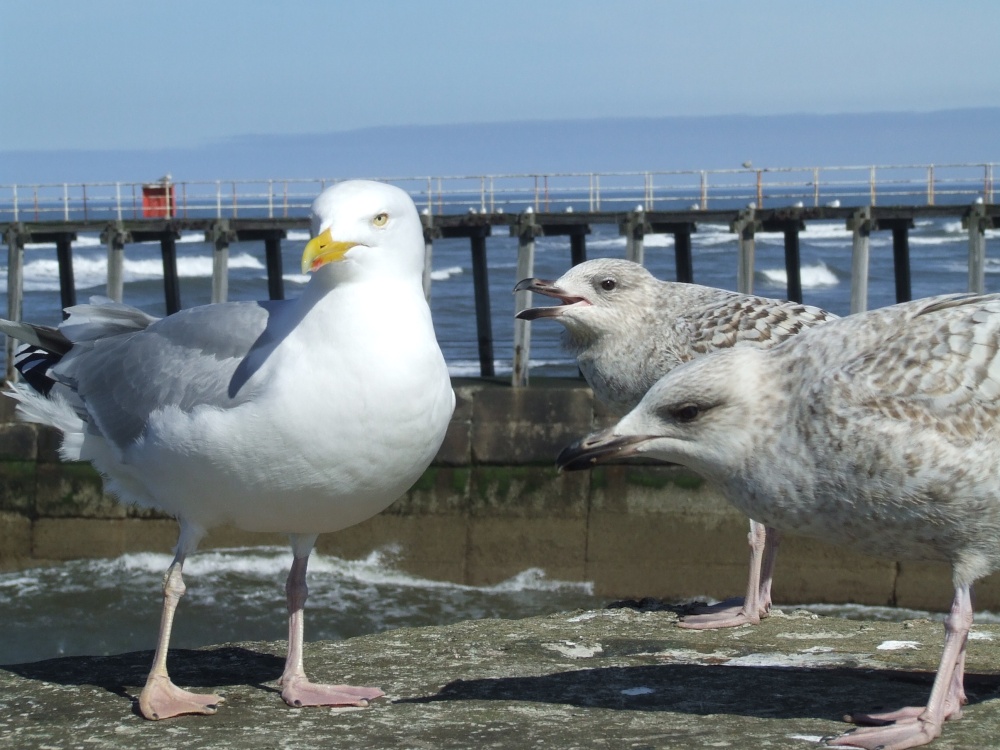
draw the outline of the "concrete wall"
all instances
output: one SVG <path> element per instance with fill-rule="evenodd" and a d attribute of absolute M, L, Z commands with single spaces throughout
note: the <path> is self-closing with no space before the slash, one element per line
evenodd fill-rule
<path fill-rule="evenodd" d="M 580 380 L 536 379 L 530 388 L 514 389 L 501 382 L 467 378 L 455 381 L 458 404 L 448 436 L 434 464 L 408 493 L 382 514 L 351 529 L 320 537 L 318 550 L 351 558 L 390 544 L 400 547 L 400 567 L 418 575 L 470 584 L 492 584 L 530 567 L 541 567 L 553 578 L 594 581 L 596 591 L 611 598 L 729 596 L 743 593 L 747 569 L 746 520 L 695 474 L 678 467 L 639 465 L 608 466 L 587 472 L 557 473 L 553 457 L 569 442 L 611 421 Z M 100 479 L 88 465 L 59 463 L 54 431 L 14 422 L 11 402 L 0 398 L 0 570 L 82 557 L 111 557 L 134 551 L 170 551 L 176 539 L 176 523 L 163 515 L 124 507 L 103 494 Z M 898 563 L 870 558 L 811 539 L 786 537 L 779 552 L 774 590 L 776 602 L 853 602 L 945 610 L 951 598 L 950 570 L 944 565 Z M 202 548 L 286 543 L 283 536 L 214 529 Z M 977 586 L 978 609 L 1000 609 L 1000 576 L 992 576 Z"/>

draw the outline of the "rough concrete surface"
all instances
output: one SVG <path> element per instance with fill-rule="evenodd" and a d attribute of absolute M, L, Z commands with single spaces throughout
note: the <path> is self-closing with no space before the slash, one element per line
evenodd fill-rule
<path fill-rule="evenodd" d="M 282 666 L 284 643 L 238 643 L 170 654 L 174 680 L 183 687 L 224 693 L 227 701 L 215 716 L 191 716 L 150 723 L 136 715 L 134 701 L 151 660 L 150 651 L 107 657 L 74 657 L 0 667 L 0 746 L 12 748 L 200 748 L 252 750 L 256 748 L 796 748 L 816 747 L 820 738 L 849 728 L 841 719 L 844 712 L 924 704 L 942 648 L 942 625 L 926 620 L 892 623 L 833 619 L 799 611 L 775 614 L 758 627 L 702 632 L 678 629 L 674 612 L 616 608 L 511 621 L 482 619 L 449 626 L 399 630 L 343 641 L 308 644 L 306 667 L 315 680 L 380 686 L 388 694 L 365 710 L 291 709 L 283 704 L 273 686 Z M 949 723 L 934 748 L 988 748 L 1000 745 L 1000 626 L 975 626 L 970 644 L 966 684 L 970 702 L 961 721 Z"/>

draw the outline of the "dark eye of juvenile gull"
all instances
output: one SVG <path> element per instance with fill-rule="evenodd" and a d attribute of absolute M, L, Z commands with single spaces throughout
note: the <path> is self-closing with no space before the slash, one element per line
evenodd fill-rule
<path fill-rule="evenodd" d="M 610 291 L 615 289 L 617 285 L 615 279 L 611 278 L 604 278 L 600 283 L 601 288 L 606 291 Z"/>
<path fill-rule="evenodd" d="M 678 421 L 684 423 L 693 421 L 700 415 L 701 411 L 697 405 L 693 404 L 686 404 L 672 410 L 671 415 Z"/>

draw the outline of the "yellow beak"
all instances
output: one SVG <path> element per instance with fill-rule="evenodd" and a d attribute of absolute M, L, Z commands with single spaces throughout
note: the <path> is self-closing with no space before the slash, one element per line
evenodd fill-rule
<path fill-rule="evenodd" d="M 322 266 L 328 263 L 341 261 L 349 249 L 357 245 L 357 243 L 335 241 L 328 229 L 309 241 L 306 246 L 302 258 L 302 273 L 314 272 Z"/>

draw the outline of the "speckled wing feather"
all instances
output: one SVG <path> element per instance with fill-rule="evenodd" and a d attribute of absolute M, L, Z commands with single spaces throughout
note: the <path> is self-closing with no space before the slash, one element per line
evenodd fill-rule
<path fill-rule="evenodd" d="M 835 336 L 807 336 L 796 340 L 794 348 L 814 372 L 828 371 L 812 387 L 806 401 L 836 405 L 841 413 L 870 413 L 891 421 L 904 421 L 963 441 L 975 439 L 1000 426 L 1000 295 L 967 295 L 962 294 L 927 299 L 874 311 L 864 325 L 839 324 Z"/>
<path fill-rule="evenodd" d="M 698 356 L 716 350 L 743 344 L 750 344 L 760 348 L 769 348 L 808 328 L 838 317 L 821 309 L 800 303 L 780 301 L 752 296 L 732 294 L 719 301 L 685 312 L 682 317 L 689 328 L 691 355 Z"/>

